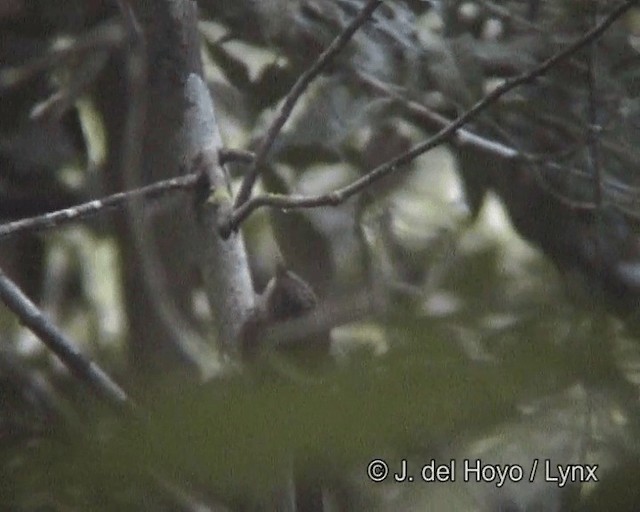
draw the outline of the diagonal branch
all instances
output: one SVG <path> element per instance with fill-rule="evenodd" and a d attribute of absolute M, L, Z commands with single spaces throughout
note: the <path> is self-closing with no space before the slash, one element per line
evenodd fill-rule
<path fill-rule="evenodd" d="M 184 176 L 159 181 L 146 186 L 123 192 L 119 192 L 67 208 L 46 213 L 40 215 L 0 224 L 0 240 L 14 236 L 31 233 L 54 228 L 76 221 L 85 219 L 111 209 L 125 206 L 132 201 L 140 199 L 151 200 L 161 199 L 168 193 L 176 191 L 188 191 L 198 184 L 198 174 L 189 174 Z M 253 153 L 246 151 L 222 148 L 218 151 L 221 165 L 227 162 L 251 163 L 254 157 Z"/>
<path fill-rule="evenodd" d="M 399 102 L 404 109 L 411 115 L 424 122 L 428 123 L 430 128 L 443 128 L 448 126 L 452 123 L 450 119 L 428 108 L 419 102 L 408 99 L 380 80 L 370 75 L 362 73 L 356 73 L 355 78 L 358 84 L 370 89 L 376 94 L 383 95 Z M 498 141 L 487 138 L 464 128 L 460 128 L 452 135 L 456 144 L 460 146 L 471 146 L 483 151 L 493 154 L 507 160 L 530 159 L 534 156 L 525 154 L 515 148 Z"/>
<path fill-rule="evenodd" d="M 30 330 L 52 351 L 69 371 L 98 395 L 118 410 L 125 413 L 125 418 L 139 418 L 137 405 L 130 399 L 122 388 L 100 367 L 94 362 L 82 354 L 71 341 L 53 324 L 49 320 L 40 309 L 31 302 L 15 283 L 11 280 L 0 270 L 0 298 L 6 305 L 20 320 Z M 188 512 L 210 512 L 211 508 L 196 501 L 175 485 L 165 478 L 156 470 L 147 467 L 145 471 L 151 479 L 154 485 L 166 493 L 179 504 L 179 509 Z"/>
<path fill-rule="evenodd" d="M 96 363 L 85 357 L 59 329 L 49 321 L 42 311 L 21 291 L 19 287 L 0 270 L 0 298 L 5 304 L 20 320 L 31 331 L 52 351 L 70 372 L 100 396 L 118 408 L 127 407 L 132 407 L 133 405 L 122 388 L 114 381 Z"/>
<path fill-rule="evenodd" d="M 597 40 L 611 25 L 632 7 L 638 4 L 638 0 L 627 0 L 616 7 L 597 25 L 560 51 L 529 71 L 523 73 L 507 80 L 433 136 L 404 153 L 375 168 L 359 179 L 344 187 L 326 194 L 312 196 L 268 194 L 260 195 L 236 207 L 232 214 L 219 227 L 222 236 L 227 236 L 233 231 L 256 209 L 266 206 L 281 208 L 308 208 L 339 205 L 380 179 L 396 171 L 403 166 L 452 137 L 457 131 L 492 105 L 504 95 L 519 86 L 531 82 L 544 74 L 556 65 L 581 49 Z"/>
<path fill-rule="evenodd" d="M 333 41 L 308 70 L 303 73 L 298 79 L 287 95 L 279 113 L 270 126 L 261 142 L 252 165 L 242 183 L 235 201 L 235 208 L 240 207 L 249 199 L 254 185 L 265 162 L 266 157 L 282 128 L 291 114 L 297 102 L 313 80 L 317 77 L 346 45 L 360 27 L 364 24 L 374 11 L 382 4 L 382 0 L 369 0 L 363 8 L 348 26 Z"/>
<path fill-rule="evenodd" d="M 136 189 L 126 192 L 120 192 L 71 207 L 37 216 L 22 219 L 0 225 L 0 240 L 9 237 L 21 234 L 31 233 L 42 230 L 54 228 L 71 222 L 83 219 L 96 215 L 106 210 L 122 206 L 132 201 L 142 199 L 156 199 L 171 191 L 190 189 L 197 183 L 197 175 L 187 175 L 176 178 L 161 181 Z"/>

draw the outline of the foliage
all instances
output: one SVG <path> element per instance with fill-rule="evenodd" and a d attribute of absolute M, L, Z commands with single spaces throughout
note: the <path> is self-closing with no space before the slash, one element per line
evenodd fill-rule
<path fill-rule="evenodd" d="M 148 373 L 130 370 L 127 351 L 147 362 L 137 336 L 168 336 L 164 324 L 144 315 L 139 301 L 149 299 L 139 265 L 154 268 L 131 241 L 125 214 L 52 236 L 30 235 L 2 243 L 2 266 L 49 316 L 118 380 L 139 406 L 131 417 L 107 408 L 50 361 L 8 314 L 0 319 L 7 350 L 0 353 L 0 508 L 11 510 L 188 510 L 192 499 L 240 510 L 260 509 L 273 491 L 286 486 L 293 466 L 297 479 L 322 485 L 336 496 L 334 510 L 565 510 L 636 509 L 637 452 L 638 319 L 637 154 L 638 145 L 637 7 L 602 36 L 534 80 L 506 94 L 443 146 L 405 165 L 346 204 L 318 209 L 275 208 L 254 214 L 244 229 L 256 288 L 261 290 L 282 260 L 316 289 L 322 306 L 340 305 L 349 320 L 320 325 L 323 337 L 332 330 L 332 357 L 296 353 L 260 332 L 263 352 L 240 371 L 222 358 L 206 362 L 216 376 L 201 384 L 191 367 L 150 366 Z M 439 131 L 502 81 L 527 72 L 593 27 L 613 6 L 606 2 L 413 2 L 386 1 L 297 104 L 263 167 L 262 188 L 280 195 L 325 194 L 356 179 Z M 98 194 L 128 182 L 117 171 L 121 149 L 113 134 L 120 134 L 127 105 L 122 92 L 128 56 L 105 44 L 11 90 L 0 75 L 0 127 L 0 213 L 6 221 L 65 207 Z M 204 65 L 228 147 L 256 149 L 295 80 L 352 20 L 361 0 L 201 1 Z M 563 489 L 535 482 L 530 486 L 458 485 L 413 487 L 367 481 L 366 463 L 377 458 L 416 462 L 481 457 L 489 463 L 529 465 L 534 458 L 558 460 L 562 464 L 599 463 L 601 484 Z M 39 56 L 63 32 L 76 43 L 113 14 L 108 5 L 93 1 L 72 20 L 18 2 L 0 13 L 8 44 L 0 47 L 0 60 L 19 67 Z M 189 294 L 173 294 L 187 337 L 200 344 L 212 317 L 206 307 L 199 307 L 202 290 L 179 240 L 187 229 L 178 218 L 153 248 L 159 260 L 169 255 L 190 270 L 176 277 Z M 371 300 L 364 315 L 350 299 L 363 291 Z M 247 170 L 241 160 L 228 165 L 236 185 Z M 51 103 L 65 115 L 52 115 Z"/>

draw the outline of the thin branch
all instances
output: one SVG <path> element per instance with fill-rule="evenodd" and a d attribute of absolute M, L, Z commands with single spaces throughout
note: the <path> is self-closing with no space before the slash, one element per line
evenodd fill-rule
<path fill-rule="evenodd" d="M 12 236 L 54 228 L 72 222 L 90 217 L 109 209 L 122 206 L 130 202 L 141 198 L 156 199 L 171 191 L 189 189 L 196 184 L 197 179 L 196 175 L 189 175 L 158 182 L 131 191 L 117 193 L 68 208 L 0 225 L 0 240 Z"/>
<path fill-rule="evenodd" d="M 639 0 L 627 0 L 618 6 L 597 25 L 560 51 L 531 70 L 507 80 L 479 101 L 432 137 L 400 155 L 377 167 L 361 178 L 344 187 L 323 195 L 307 196 L 290 196 L 274 194 L 266 194 L 253 198 L 235 209 L 226 221 L 222 222 L 219 229 L 222 236 L 227 236 L 233 231 L 255 210 L 261 207 L 268 206 L 279 208 L 309 208 L 323 206 L 336 206 L 365 189 L 373 183 L 393 172 L 452 137 L 462 127 L 496 102 L 500 98 L 520 85 L 531 82 L 544 74 L 557 64 L 600 37 L 614 22 L 633 6 L 637 4 Z"/>
<path fill-rule="evenodd" d="M 549 168 L 556 167 L 567 175 L 570 175 L 593 182 L 593 174 L 573 168 L 563 167 L 551 162 L 552 158 L 548 155 L 536 155 L 524 152 L 520 149 L 508 145 L 479 135 L 464 128 L 460 128 L 452 137 L 458 147 L 470 146 L 508 161 L 519 160 L 528 165 L 542 163 Z M 452 123 L 451 120 L 417 102 L 409 100 L 396 91 L 392 87 L 369 75 L 358 73 L 356 78 L 358 82 L 379 94 L 383 94 L 398 101 L 409 114 L 422 121 L 440 128 L 445 127 Z M 557 191 L 549 184 L 540 171 L 537 165 L 532 169 L 532 174 L 541 188 L 560 202 L 573 209 L 588 210 L 594 210 L 598 204 L 593 201 L 573 201 Z M 605 187 L 609 193 L 620 193 L 629 192 L 629 188 L 611 182 L 601 177 L 603 195 Z M 573 153 L 575 149 L 571 148 L 555 155 L 555 157 Z"/>
<path fill-rule="evenodd" d="M 594 173 L 572 167 L 562 166 L 551 160 L 571 155 L 576 152 L 576 148 L 570 148 L 551 155 L 537 155 L 523 152 L 522 150 L 498 141 L 487 138 L 465 128 L 460 128 L 452 137 L 458 147 L 470 146 L 508 161 L 518 160 L 528 164 L 544 164 L 547 168 L 552 169 L 591 183 L 594 179 Z M 391 86 L 369 75 L 357 73 L 356 79 L 358 83 L 369 88 L 375 93 L 385 95 L 399 102 L 406 109 L 407 113 L 430 126 L 445 127 L 452 123 L 450 119 L 438 113 L 415 101 L 409 100 Z M 640 192 L 640 187 L 632 187 L 608 178 L 601 173 L 602 198 L 615 196 L 616 207 L 621 208 L 621 202 L 636 203 L 636 197 Z M 592 210 L 597 209 L 598 201 L 578 201 L 569 199 L 549 185 L 537 166 L 532 169 L 538 185 L 560 202 L 573 209 Z M 637 218 L 639 213 L 626 211 L 628 215 Z M 595 132 L 600 134 L 599 126 L 595 126 Z M 602 141 L 598 136 L 598 145 L 602 146 Z"/>
<path fill-rule="evenodd" d="M 100 49 L 112 49 L 121 46 L 126 37 L 125 30 L 119 22 L 109 21 L 97 27 L 82 37 L 78 38 L 74 43 L 67 47 L 53 50 L 46 54 L 18 67 L 10 67 L 0 70 L 0 90 L 13 88 L 30 79 L 40 73 L 65 62 L 70 59 L 80 56 L 88 51 Z"/>
<path fill-rule="evenodd" d="M 268 153 L 285 123 L 290 116 L 297 102 L 310 84 L 344 48 L 356 32 L 368 19 L 374 11 L 382 4 L 382 0 L 369 0 L 349 25 L 334 40 L 318 58 L 311 67 L 300 76 L 287 95 L 279 113 L 268 129 L 258 149 L 252 166 L 243 181 L 235 201 L 235 208 L 242 206 L 250 197 L 253 187 L 264 164 Z"/>
<path fill-rule="evenodd" d="M 100 396 L 116 407 L 133 406 L 123 389 L 114 381 L 94 362 L 80 353 L 74 344 L 54 325 L 49 321 L 41 310 L 35 306 L 19 287 L 0 270 L 0 298 L 5 304 L 20 320 L 31 331 L 52 351 L 70 372 Z"/>
<path fill-rule="evenodd" d="M 27 327 L 52 351 L 69 371 L 99 396 L 115 407 L 119 411 L 125 413 L 125 418 L 134 418 L 138 417 L 136 405 L 116 382 L 112 380 L 106 372 L 94 362 L 82 354 L 71 341 L 54 325 L 47 319 L 43 312 L 32 303 L 23 293 L 16 284 L 12 281 L 0 270 L 0 298 L 6 305 L 20 320 Z M 173 498 L 182 510 L 189 512 L 213 512 L 212 508 L 194 499 L 167 479 L 162 477 L 158 471 L 147 468 L 146 470 L 153 483 Z"/>
<path fill-rule="evenodd" d="M 415 101 L 410 100 L 393 90 L 391 86 L 370 75 L 362 73 L 357 73 L 356 80 L 376 93 L 385 95 L 399 102 L 408 113 L 416 118 L 441 128 L 449 126 L 452 120 L 438 113 Z M 530 158 L 518 150 L 505 144 L 479 135 L 464 128 L 460 128 L 454 133 L 455 143 L 461 146 L 471 146 L 508 160 Z"/>

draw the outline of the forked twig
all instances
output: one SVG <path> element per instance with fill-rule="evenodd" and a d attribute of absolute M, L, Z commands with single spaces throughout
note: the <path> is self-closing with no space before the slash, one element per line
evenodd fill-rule
<path fill-rule="evenodd" d="M 290 196 L 275 194 L 265 194 L 257 196 L 238 206 L 220 226 L 221 236 L 227 236 L 233 231 L 256 209 L 266 206 L 281 208 L 310 208 L 322 206 L 337 206 L 373 183 L 393 172 L 452 137 L 457 131 L 492 105 L 504 95 L 519 86 L 531 82 L 544 74 L 560 62 L 569 57 L 582 48 L 598 39 L 611 25 L 633 6 L 637 4 L 639 0 L 627 0 L 619 5 L 597 25 L 560 51 L 530 70 L 507 80 L 501 85 L 485 96 L 469 109 L 460 115 L 456 119 L 433 136 L 404 153 L 375 168 L 365 175 L 346 186 L 326 194 L 310 196 Z"/>
<path fill-rule="evenodd" d="M 382 0 L 369 0 L 359 13 L 343 31 L 318 58 L 311 67 L 300 76 L 287 95 L 277 116 L 269 127 L 257 151 L 252 165 L 242 183 L 235 201 L 235 208 L 241 207 L 249 198 L 254 185 L 265 162 L 268 153 L 285 123 L 290 116 L 297 102 L 309 85 L 327 66 L 346 45 L 359 28 L 364 24 L 374 11 L 382 4 Z"/>

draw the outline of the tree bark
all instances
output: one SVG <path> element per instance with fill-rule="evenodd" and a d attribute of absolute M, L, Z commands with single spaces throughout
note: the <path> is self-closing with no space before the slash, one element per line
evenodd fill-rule
<path fill-rule="evenodd" d="M 144 205 L 139 205 L 118 218 L 116 227 L 121 248 L 126 306 L 129 325 L 129 338 L 133 367 L 144 374 L 187 367 L 192 374 L 196 365 L 202 367 L 200 355 L 192 350 L 186 336 L 197 329 L 191 307 L 193 290 L 204 278 L 215 324 L 214 336 L 219 348 L 230 349 L 244 319 L 253 305 L 254 297 L 243 240 L 239 234 L 222 241 L 215 230 L 216 212 L 206 201 L 198 206 L 201 211 L 196 215 L 193 196 L 180 196 L 152 211 Z M 99 99 L 106 117 L 111 147 L 108 179 L 111 191 L 131 188 L 191 171 L 194 156 L 205 150 L 214 155 L 222 145 L 209 92 L 202 78 L 196 1 L 188 0 L 137 0 L 132 3 L 134 13 L 143 33 L 145 81 L 135 93 L 135 48 L 122 60 L 129 60 L 127 76 L 123 76 L 123 66 L 113 66 L 111 80 L 122 93 L 122 81 L 129 80 L 128 113 L 111 111 L 108 104 L 122 101 L 120 94 L 113 94 L 113 101 Z M 209 171 L 209 182 L 220 190 L 229 190 L 226 175 L 216 160 Z M 133 142 L 124 116 L 132 117 L 132 109 L 138 109 L 140 132 Z"/>

